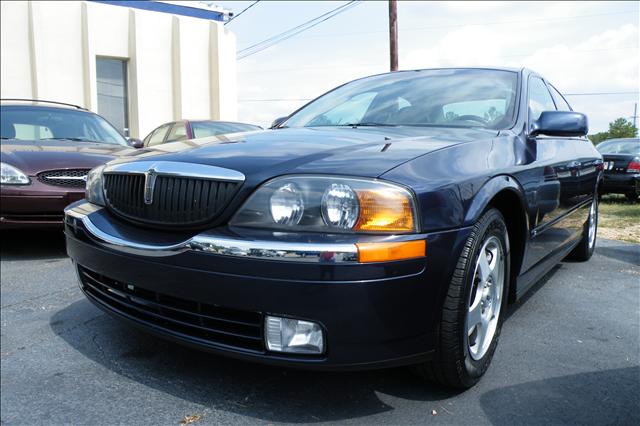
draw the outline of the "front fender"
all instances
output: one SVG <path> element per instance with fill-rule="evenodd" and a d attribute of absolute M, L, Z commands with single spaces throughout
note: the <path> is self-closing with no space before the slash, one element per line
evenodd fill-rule
<path fill-rule="evenodd" d="M 474 194 L 466 194 L 464 185 L 461 186 L 460 191 L 463 199 L 463 203 L 468 205 L 465 211 L 463 226 L 470 226 L 477 222 L 480 217 L 494 197 L 502 191 L 510 191 L 516 195 L 521 205 L 515 206 L 519 214 L 527 211 L 524 195 L 524 191 L 516 179 L 508 175 L 499 175 L 490 179 Z"/>

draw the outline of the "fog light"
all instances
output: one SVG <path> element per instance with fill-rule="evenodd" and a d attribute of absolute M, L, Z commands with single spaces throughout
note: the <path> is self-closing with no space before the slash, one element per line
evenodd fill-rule
<path fill-rule="evenodd" d="M 281 317 L 267 316 L 265 320 L 265 331 L 267 347 L 270 351 L 307 354 L 322 354 L 324 350 L 323 334 L 320 325 L 312 322 Z"/>

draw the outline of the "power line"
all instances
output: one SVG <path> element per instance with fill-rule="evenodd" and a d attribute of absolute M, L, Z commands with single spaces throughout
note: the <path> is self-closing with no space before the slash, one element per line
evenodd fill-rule
<path fill-rule="evenodd" d="M 264 50 L 276 44 L 286 40 L 292 37 L 316 26 L 338 15 L 359 4 L 360 0 L 352 0 L 332 10 L 299 25 L 267 39 L 243 49 L 237 52 L 237 59 L 242 59 Z"/>
<path fill-rule="evenodd" d="M 451 28 L 456 28 L 468 26 L 488 26 L 499 25 L 522 24 L 546 22 L 552 22 L 596 17 L 603 16 L 625 14 L 633 14 L 638 12 L 635 10 L 629 10 L 625 11 L 622 11 L 583 15 L 579 15 L 553 18 L 528 19 L 508 21 L 498 21 L 474 23 L 438 25 L 434 26 L 402 28 L 398 30 L 402 32 L 409 31 L 437 30 Z M 386 30 L 376 30 L 374 31 L 369 31 L 345 33 L 321 34 L 303 36 L 302 38 L 327 37 L 336 37 L 360 35 L 368 35 L 373 34 L 386 33 Z"/>
<path fill-rule="evenodd" d="M 272 72 L 303 71 L 319 69 L 345 68 L 345 65 L 322 65 L 324 66 L 285 68 L 275 68 L 259 70 L 254 69 L 243 71 L 238 71 L 239 74 L 265 73 Z M 546 52 L 547 55 L 551 54 L 552 55 L 559 54 L 566 55 L 567 53 L 572 54 L 578 54 L 595 52 L 621 50 L 634 49 L 638 49 L 640 46 L 624 46 L 622 47 L 596 49 L 575 49 L 568 52 Z M 381 63 L 371 63 L 367 64 L 359 64 L 349 65 L 348 68 L 358 68 L 381 67 L 385 65 Z M 529 56 L 538 53 L 538 51 L 534 52 L 518 54 L 502 55 L 494 56 L 497 58 L 503 58 Z"/>
<path fill-rule="evenodd" d="M 340 5 L 340 6 L 310 20 L 298 25 L 283 32 L 270 37 L 257 43 L 255 43 L 245 48 L 239 49 L 238 54 L 268 43 L 277 39 L 282 36 L 292 32 L 301 28 L 328 15 L 341 9 L 354 2 L 353 1 L 349 1 L 348 3 Z"/>
<path fill-rule="evenodd" d="M 236 15 L 234 15 L 223 25 L 226 25 L 234 20 L 240 16 L 245 12 L 254 6 L 262 0 L 256 0 L 251 4 Z"/>

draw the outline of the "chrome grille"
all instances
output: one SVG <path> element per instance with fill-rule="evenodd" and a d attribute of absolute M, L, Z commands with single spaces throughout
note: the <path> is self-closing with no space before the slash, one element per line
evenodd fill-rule
<path fill-rule="evenodd" d="M 42 172 L 37 175 L 38 180 L 43 183 L 56 186 L 80 188 L 84 188 L 86 184 L 86 178 L 90 169 L 69 169 L 65 170 L 54 170 Z"/>
<path fill-rule="evenodd" d="M 105 173 L 104 178 L 104 185 L 107 204 L 112 211 L 126 219 L 148 224 L 160 226 L 194 226 L 212 221 L 219 216 L 235 194 L 241 183 L 214 180 L 205 178 L 159 175 L 155 178 L 150 205 L 145 202 L 145 174 Z"/>

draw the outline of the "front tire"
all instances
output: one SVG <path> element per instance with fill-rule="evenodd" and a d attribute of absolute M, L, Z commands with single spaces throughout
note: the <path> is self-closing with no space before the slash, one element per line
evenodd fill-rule
<path fill-rule="evenodd" d="M 458 260 L 444 303 L 440 325 L 440 337 L 439 346 L 434 360 L 414 367 L 418 373 L 427 379 L 448 387 L 461 388 L 469 388 L 479 381 L 488 368 L 498 343 L 507 302 L 510 260 L 507 229 L 503 216 L 497 209 L 489 209 L 475 224 Z"/>

